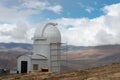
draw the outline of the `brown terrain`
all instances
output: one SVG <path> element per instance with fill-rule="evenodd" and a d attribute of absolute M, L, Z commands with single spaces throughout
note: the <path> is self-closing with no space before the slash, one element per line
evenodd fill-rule
<path fill-rule="evenodd" d="M 63 61 L 61 61 L 63 71 L 66 70 L 70 70 L 83 69 L 87 68 L 100 66 L 113 63 L 120 63 L 120 45 L 108 45 L 104 46 L 101 46 L 93 47 L 89 49 L 84 50 L 70 51 L 67 53 L 66 58 L 65 56 L 61 57 L 65 60 Z"/>
<path fill-rule="evenodd" d="M 61 70 L 64 71 L 70 71 L 80 69 L 84 69 L 94 67 L 96 67 L 109 64 L 115 63 L 119 63 L 120 61 L 120 45 L 104 45 L 102 46 L 90 47 L 90 48 L 82 50 L 76 49 L 78 50 L 71 49 L 73 50 L 68 50 L 68 51 L 64 53 L 66 54 L 62 53 L 63 54 L 65 55 L 63 57 L 62 55 L 61 66 Z M 13 42 L 10 47 L 8 44 L 9 47 L 5 48 L 7 47 L 5 46 L 1 48 L 1 47 L 0 45 L 1 50 L 0 48 L 0 68 L 3 69 L 3 68 L 6 69 L 16 70 L 16 65 L 17 57 L 21 55 L 28 54 L 32 54 L 32 49 L 30 45 L 23 44 L 25 45 L 21 47 L 22 44 L 20 44 L 17 46 L 11 47 L 13 46 Z M 14 44 L 16 45 L 15 42 Z"/>
<path fill-rule="evenodd" d="M 118 63 L 113 63 L 115 64 L 100 66 L 102 67 L 97 67 L 80 70 L 72 71 L 58 73 L 42 72 L 38 72 L 38 71 L 31 73 L 27 74 L 23 74 L 9 75 L 0 76 L 0 80 L 120 80 L 120 64 Z"/>
<path fill-rule="evenodd" d="M 10 69 L 15 70 L 17 65 L 16 64 L 18 55 L 19 56 L 25 54 L 30 54 L 32 53 L 28 51 L 18 50 L 14 49 L 16 50 L 1 50 L 0 53 L 0 69 Z"/>
<path fill-rule="evenodd" d="M 42 72 L 36 73 L 24 74 L 12 75 L 8 75 L 2 76 L 1 75 L 0 80 L 58 80 L 56 79 L 61 80 L 120 80 L 120 45 L 105 45 L 101 46 L 92 47 L 85 49 L 81 50 L 77 49 L 68 50 L 67 52 L 63 53 L 61 63 L 61 73 L 40 73 Z M 16 70 L 16 65 L 17 57 L 24 54 L 32 54 L 32 49 L 29 44 L 28 47 L 29 48 L 23 48 L 18 46 L 16 47 L 11 48 L 11 46 L 7 48 L 5 47 L 1 47 L 0 45 L 0 67 L 1 69 L 5 69 Z M 98 67 L 101 66 L 103 67 Z"/>

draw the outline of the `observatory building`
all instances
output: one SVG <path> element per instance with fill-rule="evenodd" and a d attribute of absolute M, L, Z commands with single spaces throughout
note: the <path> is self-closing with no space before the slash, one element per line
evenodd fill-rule
<path fill-rule="evenodd" d="M 43 25 L 38 27 L 35 32 L 33 39 L 33 54 L 31 55 L 23 55 L 18 57 L 17 62 L 17 69 L 19 72 L 20 73 L 28 73 L 35 70 L 41 70 L 45 68 L 46 70 L 47 68 L 49 72 L 60 72 L 60 47 L 61 39 L 61 35 L 59 31 L 56 26 L 58 25 L 55 23 L 45 23 L 47 24 L 43 24 Z"/>

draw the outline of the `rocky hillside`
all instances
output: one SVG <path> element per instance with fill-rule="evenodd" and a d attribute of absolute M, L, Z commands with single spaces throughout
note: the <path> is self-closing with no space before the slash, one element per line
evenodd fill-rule
<path fill-rule="evenodd" d="M 16 67 L 17 57 L 21 55 L 28 54 L 32 54 L 33 52 L 33 45 L 32 44 L 22 43 L 16 43 L 10 42 L 12 43 L 0 43 L 0 69 L 4 69 L 3 68 L 7 69 L 11 69 L 16 70 Z M 87 47 L 81 47 L 83 46 L 78 47 L 74 46 L 67 46 L 67 49 L 71 50 L 69 51 L 80 50 L 87 49 Z M 62 52 L 66 51 L 65 47 L 66 49 L 66 46 L 62 46 L 62 48 L 65 50 Z"/>
<path fill-rule="evenodd" d="M 11 69 L 15 70 L 17 65 L 16 64 L 18 55 L 19 56 L 25 54 L 32 54 L 32 52 L 30 51 L 14 50 L 3 50 L 5 51 L 0 51 L 0 69 Z"/>
<path fill-rule="evenodd" d="M 116 63 L 113 63 L 115 64 L 100 66 L 102 67 L 97 67 L 91 68 L 80 70 L 66 72 L 58 73 L 52 73 L 44 72 L 44 73 L 42 72 L 37 71 L 39 72 L 37 72 L 26 74 L 10 75 L 5 75 L 0 77 L 1 80 L 120 80 L 120 64 Z"/>
<path fill-rule="evenodd" d="M 32 54 L 32 48 L 33 48 L 31 44 L 19 43 L 0 43 L 0 69 L 11 69 L 15 70 L 17 65 L 16 66 L 17 57 L 21 55 L 28 54 Z"/>
<path fill-rule="evenodd" d="M 68 51 L 67 55 L 61 58 L 65 59 L 62 61 L 61 60 L 63 72 L 65 70 L 73 70 L 87 68 L 100 66 L 104 65 L 118 62 L 119 64 L 120 60 L 120 45 L 105 45 L 103 46 L 98 46 L 94 47 L 84 50 Z"/>
<path fill-rule="evenodd" d="M 68 47 L 62 46 L 62 47 L 65 51 L 62 51 L 62 55 L 61 68 L 62 71 L 68 71 L 72 70 L 83 69 L 87 68 L 100 66 L 113 63 L 120 62 L 120 45 L 104 45 L 100 46 L 90 47 L 74 46 L 66 46 Z M 18 56 L 26 54 L 30 54 L 34 53 L 32 51 L 33 49 L 32 44 L 14 43 L 0 43 L 0 68 L 12 69 L 16 69 L 16 61 Z M 63 48 L 67 48 L 68 51 L 66 52 L 66 49 Z"/>

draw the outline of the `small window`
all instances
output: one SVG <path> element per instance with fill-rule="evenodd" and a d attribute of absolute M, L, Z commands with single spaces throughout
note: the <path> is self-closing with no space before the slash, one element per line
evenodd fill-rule
<path fill-rule="evenodd" d="M 38 70 L 38 64 L 33 64 L 33 70 Z"/>

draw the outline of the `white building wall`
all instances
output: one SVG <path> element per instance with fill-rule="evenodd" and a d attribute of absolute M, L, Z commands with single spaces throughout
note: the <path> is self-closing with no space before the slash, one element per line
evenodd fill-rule
<path fill-rule="evenodd" d="M 37 60 L 32 60 L 32 71 L 33 69 L 33 64 L 38 64 L 38 70 L 41 70 L 41 68 L 48 68 L 48 65 L 47 60 L 39 60 L 35 59 Z"/>
<path fill-rule="evenodd" d="M 34 41 L 34 54 L 39 54 L 44 56 L 47 57 L 47 63 L 46 61 L 47 65 L 47 66 L 50 72 L 51 72 L 51 68 L 50 64 L 51 66 L 50 61 L 50 44 L 46 41 L 48 40 L 36 40 L 38 41 Z"/>
<path fill-rule="evenodd" d="M 27 61 L 28 65 L 27 63 L 27 72 L 28 74 L 31 70 L 31 58 L 29 56 L 25 55 L 21 56 L 17 59 L 17 68 L 20 74 L 21 72 L 21 61 Z"/>
<path fill-rule="evenodd" d="M 47 67 L 48 67 L 50 72 L 60 72 L 60 44 L 58 43 L 51 43 L 49 44 L 41 43 L 41 41 L 37 41 L 36 43 L 35 41 L 34 48 L 34 53 L 37 54 L 43 55 L 47 57 L 48 61 L 45 63 L 47 63 Z M 37 61 L 34 61 L 35 64 Z"/>
<path fill-rule="evenodd" d="M 58 43 L 61 43 L 61 35 L 58 29 L 57 28 L 55 23 L 46 23 L 48 24 L 44 24 L 44 25 L 37 28 L 35 32 L 33 40 L 34 40 L 34 46 L 33 44 L 34 48 L 34 54 L 39 54 L 44 56 L 47 57 L 48 61 L 47 62 L 48 67 L 50 72 L 60 72 L 60 44 Z M 32 62 L 34 63 L 38 62 L 36 61 Z M 52 45 L 50 44 L 53 43 Z"/>
<path fill-rule="evenodd" d="M 43 41 L 39 40 L 38 41 L 34 41 L 34 46 L 33 44 L 34 48 L 34 54 L 38 54 L 42 55 L 46 57 L 48 57 L 50 52 L 50 46 L 46 40 L 41 40 Z"/>

